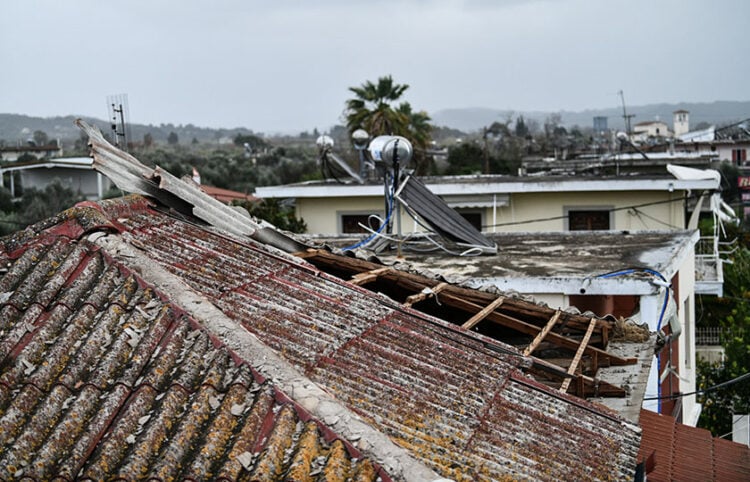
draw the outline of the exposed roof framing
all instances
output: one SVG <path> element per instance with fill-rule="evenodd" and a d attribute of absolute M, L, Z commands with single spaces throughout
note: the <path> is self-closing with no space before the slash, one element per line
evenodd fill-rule
<path fill-rule="evenodd" d="M 374 262 L 356 258 L 339 256 L 322 249 L 309 249 L 295 254 L 323 270 L 371 290 L 385 292 L 413 309 L 441 317 L 468 330 L 475 330 L 517 347 L 527 356 L 534 354 L 530 371 L 546 384 L 583 396 L 626 396 L 623 388 L 595 379 L 599 367 L 635 364 L 636 358 L 624 358 L 606 350 L 614 322 L 553 309 L 523 300 L 460 287 L 421 275 L 394 269 Z"/>

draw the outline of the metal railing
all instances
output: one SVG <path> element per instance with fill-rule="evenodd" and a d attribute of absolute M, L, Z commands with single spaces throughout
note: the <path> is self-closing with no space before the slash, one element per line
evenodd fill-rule
<path fill-rule="evenodd" d="M 721 345 L 724 338 L 730 334 L 730 331 L 721 327 L 696 327 L 695 345 Z"/>

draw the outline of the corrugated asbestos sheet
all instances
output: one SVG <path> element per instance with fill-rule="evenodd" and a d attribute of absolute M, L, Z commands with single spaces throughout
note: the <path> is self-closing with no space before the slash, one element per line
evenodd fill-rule
<path fill-rule="evenodd" d="M 44 480 L 54 479 L 129 480 L 213 480 L 224 477 L 228 480 L 389 480 L 385 473 L 301 409 L 221 345 L 195 321 L 158 295 L 143 279 L 135 276 L 87 241 L 49 235 L 37 237 L 24 233 L 1 243 L 0 324 L 0 479 Z M 81 233 L 83 229 L 66 229 L 78 220 L 91 228 L 91 217 L 85 207 L 54 227 L 65 234 Z M 145 216 L 158 223 L 175 224 L 166 218 Z"/>
<path fill-rule="evenodd" d="M 259 244 L 237 240 L 157 212 L 140 203 L 124 208 L 123 201 L 101 203 L 107 219 L 120 230 L 122 238 L 209 299 L 229 317 L 237 321 L 382 432 L 445 477 L 465 481 L 517 478 L 535 480 L 627 480 L 634 475 L 640 430 L 603 407 L 552 390 L 527 378 L 518 368 L 528 361 L 511 347 L 498 345 L 506 354 L 488 347 L 487 340 L 333 277 L 287 256 L 272 254 Z"/>
<path fill-rule="evenodd" d="M 710 480 L 718 482 L 750 481 L 750 450 L 749 446 L 718 438 L 714 438 L 709 431 L 677 423 L 674 417 L 658 414 L 642 409 L 640 422 L 643 429 L 642 445 L 639 452 L 639 460 L 649 460 L 647 469 L 652 469 L 646 474 L 649 481 L 662 482 L 677 480 Z"/>

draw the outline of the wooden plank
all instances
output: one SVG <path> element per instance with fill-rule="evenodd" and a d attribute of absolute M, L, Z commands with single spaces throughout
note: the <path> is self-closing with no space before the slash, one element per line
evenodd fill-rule
<path fill-rule="evenodd" d="M 493 312 L 488 315 L 487 319 L 493 322 L 523 333 L 535 336 L 541 331 L 541 327 L 521 321 L 506 314 L 498 312 Z M 585 346 L 585 353 L 591 355 L 598 352 L 600 364 L 604 360 L 609 360 L 611 366 L 628 365 L 637 363 L 637 358 L 622 358 L 596 347 L 590 346 Z M 465 310 L 470 310 L 481 311 L 481 306 L 462 299 L 446 291 L 442 295 L 442 300 L 447 304 L 458 307 Z M 563 347 L 574 351 L 579 348 L 580 343 L 563 335 L 558 334 L 554 332 L 550 332 L 545 338 L 546 341 L 553 343 L 557 346 Z"/>
<path fill-rule="evenodd" d="M 525 356 L 529 356 L 538 346 L 547 335 L 557 322 L 561 314 L 559 310 L 554 313 L 554 315 L 547 323 L 542 330 L 526 348 L 523 353 Z"/>
<path fill-rule="evenodd" d="M 307 252 L 294 254 L 306 259 L 318 268 L 325 267 L 332 268 L 338 271 L 353 273 L 361 273 L 376 270 L 384 265 L 361 259 L 337 255 L 322 249 L 308 249 Z M 464 303 L 452 303 L 448 306 L 475 314 L 478 310 L 467 308 L 466 302 L 479 306 L 484 306 L 495 299 L 497 295 L 468 288 L 451 285 L 446 288 L 441 301 L 445 299 L 445 293 L 449 293 Z M 418 274 L 403 271 L 393 270 L 383 275 L 390 281 L 400 288 L 412 293 L 416 293 L 427 287 L 435 286 L 435 280 Z M 554 310 L 547 307 L 542 307 L 530 302 L 519 299 L 507 298 L 504 303 L 504 311 L 513 311 L 524 317 L 533 317 L 537 320 L 548 320 Z M 582 331 L 586 330 L 590 320 L 580 315 L 569 313 L 564 313 L 560 318 L 565 320 L 566 326 Z M 598 320 L 601 327 L 609 327 L 611 323 L 604 320 Z"/>
<path fill-rule="evenodd" d="M 482 309 L 466 322 L 462 326 L 462 328 L 469 330 L 475 326 L 483 320 L 503 303 L 505 298 L 501 296 L 497 298 L 491 303 Z"/>
<path fill-rule="evenodd" d="M 568 372 L 570 375 L 574 375 L 576 371 L 590 338 L 596 324 L 596 319 L 592 318 L 586 333 L 583 339 L 569 368 L 568 367 Z M 567 392 L 570 384 L 570 377 L 569 379 L 564 380 L 560 388 L 560 392 Z"/>
<path fill-rule="evenodd" d="M 443 282 L 438 284 L 432 288 L 425 288 L 419 293 L 409 296 L 403 305 L 411 307 L 414 304 L 436 295 L 442 291 L 450 285 L 447 283 Z"/>
<path fill-rule="evenodd" d="M 377 279 L 381 275 L 391 270 L 393 268 L 387 267 L 377 269 L 373 270 L 356 274 L 350 280 L 351 283 L 358 285 L 362 285 L 368 283 Z"/>

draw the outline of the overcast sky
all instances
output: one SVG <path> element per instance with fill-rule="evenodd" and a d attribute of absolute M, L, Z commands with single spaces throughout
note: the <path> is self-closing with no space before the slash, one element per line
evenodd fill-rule
<path fill-rule="evenodd" d="M 95 0 L 4 0 L 0 6 L 0 112 L 44 116 L 75 114 L 107 118 L 106 96 L 127 93 L 132 123 L 190 123 L 212 127 L 246 127 L 261 132 L 289 132 L 317 128 L 324 131 L 339 121 L 351 87 L 387 74 L 411 86 L 404 96 L 415 109 L 428 111 L 464 107 L 556 111 L 619 106 L 618 90 L 622 89 L 629 106 L 661 102 L 709 102 L 717 100 L 750 100 L 750 57 L 747 40 L 750 0 L 471 0 L 457 1 L 403 0 L 368 1 L 362 0 L 275 1 L 235 0 L 132 0 L 115 2 Z"/>

